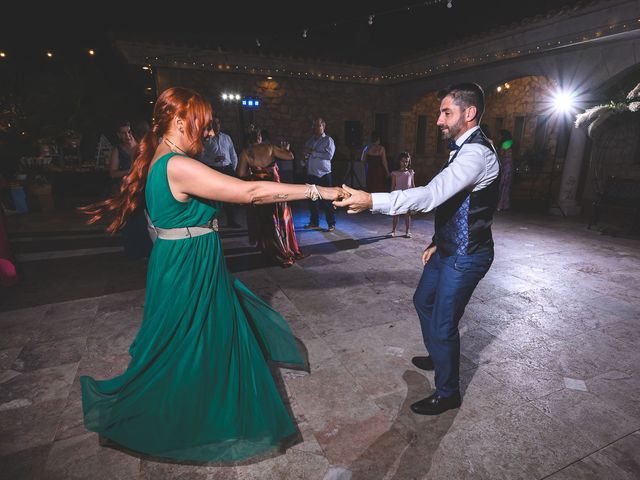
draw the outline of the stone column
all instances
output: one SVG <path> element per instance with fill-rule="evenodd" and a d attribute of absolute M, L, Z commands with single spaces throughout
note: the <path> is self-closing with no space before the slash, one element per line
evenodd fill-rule
<path fill-rule="evenodd" d="M 558 195 L 557 204 L 560 208 L 562 212 L 556 207 L 550 208 L 550 213 L 554 214 L 577 215 L 581 214 L 581 206 L 577 204 L 576 197 L 576 193 L 584 161 L 584 155 L 587 142 L 587 134 L 585 128 L 572 128 L 562 173 L 562 177 Z"/>

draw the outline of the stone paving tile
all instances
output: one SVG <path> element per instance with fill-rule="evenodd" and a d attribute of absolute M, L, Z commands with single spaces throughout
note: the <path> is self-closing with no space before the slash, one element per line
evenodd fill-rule
<path fill-rule="evenodd" d="M 12 348 L 8 349 L 0 350 L 0 371 L 9 370 L 21 352 L 22 348 Z"/>
<path fill-rule="evenodd" d="M 51 446 L 49 443 L 41 446 L 25 449 L 12 454 L 0 456 L 0 472 L 2 472 L 2 478 L 10 479 L 31 480 L 37 480 L 42 479 L 45 465 Z"/>
<path fill-rule="evenodd" d="M 49 367 L 79 362 L 86 349 L 87 341 L 87 336 L 75 337 L 64 340 L 44 343 L 30 343 L 25 346 L 13 363 L 12 368 L 14 371 L 27 372 Z"/>
<path fill-rule="evenodd" d="M 0 411 L 0 456 L 39 446 L 50 445 L 53 441 L 66 400 L 61 399 L 47 401 L 18 408 Z"/>
<path fill-rule="evenodd" d="M 620 438 L 629 434 L 640 428 L 640 420 L 630 418 L 623 412 L 610 403 L 589 392 L 566 389 L 562 389 L 541 398 L 534 400 L 532 404 L 548 415 L 564 424 L 587 439 L 597 448 L 601 448 Z"/>
<path fill-rule="evenodd" d="M 431 468 L 425 478 L 432 479 L 452 478 L 461 479 L 520 479 L 541 478 L 556 471 L 567 464 L 580 459 L 585 451 L 589 451 L 592 447 L 588 441 L 574 434 L 571 429 L 547 416 L 531 405 L 516 405 L 509 411 L 492 418 L 484 418 L 473 423 L 467 423 L 466 428 L 450 430 L 443 438 L 434 456 Z"/>
<path fill-rule="evenodd" d="M 565 339 L 557 339 L 551 343 L 529 351 L 522 353 L 542 367 L 571 378 L 588 379 L 611 370 L 629 371 L 633 364 L 637 363 L 637 349 L 625 343 L 619 341 L 597 330 Z"/>
<path fill-rule="evenodd" d="M 0 392 L 0 411 L 12 410 L 14 405 L 30 406 L 53 400 L 66 399 L 77 370 L 78 363 L 70 363 L 22 373 L 3 383 Z"/>
<path fill-rule="evenodd" d="M 600 480 L 604 479 L 627 480 L 636 480 L 640 471 L 640 432 L 636 432 L 624 437 L 608 446 L 569 466 L 548 477 L 548 480 Z"/>
<path fill-rule="evenodd" d="M 93 433 L 85 434 L 54 442 L 47 459 L 45 466 L 44 477 L 48 480 L 57 480 L 94 479 L 98 480 L 123 479 L 121 480 L 139 478 L 140 466 L 140 459 L 122 452 L 113 449 L 100 446 L 97 435 Z"/>

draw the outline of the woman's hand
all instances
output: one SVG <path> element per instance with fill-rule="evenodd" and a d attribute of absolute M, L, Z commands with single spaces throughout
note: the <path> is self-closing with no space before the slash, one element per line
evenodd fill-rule
<path fill-rule="evenodd" d="M 332 201 L 341 200 L 351 195 L 341 187 L 327 187 L 317 186 L 318 191 L 322 199 Z"/>

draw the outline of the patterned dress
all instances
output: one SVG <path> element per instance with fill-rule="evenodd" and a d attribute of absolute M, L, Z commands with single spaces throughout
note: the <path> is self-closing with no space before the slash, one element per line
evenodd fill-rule
<path fill-rule="evenodd" d="M 304 256 L 300 250 L 297 242 L 292 212 L 286 201 L 274 204 L 256 205 L 248 209 L 248 223 L 249 240 L 252 245 L 257 245 L 263 253 L 285 267 L 293 265 L 295 260 Z M 279 170 L 275 161 L 266 167 L 251 166 L 251 180 L 258 180 L 280 182 Z"/>

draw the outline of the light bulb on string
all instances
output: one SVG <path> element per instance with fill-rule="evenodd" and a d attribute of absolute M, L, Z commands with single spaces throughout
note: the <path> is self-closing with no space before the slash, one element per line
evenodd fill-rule
<path fill-rule="evenodd" d="M 372 25 L 374 20 L 374 15 L 369 15 L 368 20 L 368 25 Z"/>
<path fill-rule="evenodd" d="M 451 9 L 453 5 L 452 0 L 448 0 L 447 4 L 447 8 Z"/>
<path fill-rule="evenodd" d="M 261 43 L 259 39 L 257 37 L 255 41 L 257 47 L 261 47 Z"/>
<path fill-rule="evenodd" d="M 302 36 L 303 38 L 307 38 L 308 34 L 308 29 L 304 29 L 303 32 Z"/>

